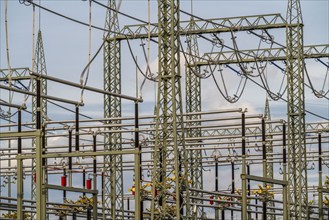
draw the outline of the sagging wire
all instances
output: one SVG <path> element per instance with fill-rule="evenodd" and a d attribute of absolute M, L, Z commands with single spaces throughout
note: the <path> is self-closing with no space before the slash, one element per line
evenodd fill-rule
<path fill-rule="evenodd" d="M 231 103 L 234 103 L 238 101 L 241 97 L 244 91 L 247 82 L 246 78 L 241 76 L 239 84 L 235 94 L 233 96 L 229 96 L 227 92 L 226 85 L 224 87 L 225 93 L 223 92 L 218 83 L 214 75 L 214 72 L 217 67 L 217 65 L 212 70 L 209 60 L 207 60 L 208 62 L 207 68 L 208 66 L 211 72 L 205 72 L 210 74 L 206 75 L 198 73 L 192 69 L 191 70 L 195 75 L 202 79 L 205 79 L 211 76 L 213 79 L 217 88 L 225 100 Z M 220 45 L 221 45 L 221 50 L 223 50 L 224 45 L 223 40 L 218 38 L 218 36 L 215 40 L 210 40 L 206 38 L 201 35 L 200 37 L 204 38 L 212 43 L 213 47 L 212 46 L 211 54 L 213 51 L 215 46 Z M 180 45 L 186 62 L 187 62 L 188 66 L 190 65 L 183 48 L 180 39 L 179 41 Z M 240 92 L 239 91 L 241 87 L 242 84 L 242 88 Z M 188 40 L 187 43 L 191 43 Z M 225 84 L 224 80 L 222 84 Z"/>
<path fill-rule="evenodd" d="M 257 68 L 256 68 L 259 74 L 259 76 L 264 87 L 265 87 L 268 94 L 271 99 L 276 101 L 285 94 L 285 93 L 287 89 L 287 84 L 283 92 L 281 91 L 282 89 L 285 77 L 284 76 L 281 82 L 279 92 L 275 93 L 272 92 L 268 83 L 267 77 L 266 75 L 263 79 L 264 73 L 264 71 L 265 69 L 267 74 L 267 66 L 269 62 L 267 58 L 266 63 L 266 64 L 260 68 L 256 59 L 259 56 L 257 55 L 256 54 L 255 60 L 255 64 Z M 266 31 L 264 31 L 268 36 L 268 38 L 264 37 L 265 38 L 261 38 L 260 43 L 263 41 L 269 44 L 271 44 L 270 49 L 270 50 L 272 49 L 274 40 L 272 40 L 273 36 L 269 35 L 270 34 Z M 260 44 L 259 46 L 258 50 L 260 48 Z M 262 69 L 261 73 L 260 70 L 260 69 Z"/>
<path fill-rule="evenodd" d="M 6 54 L 7 58 L 8 72 L 9 70 L 8 77 L 9 85 L 11 85 L 12 81 L 12 73 L 10 61 L 9 44 L 8 21 L 8 0 L 6 0 L 5 3 L 5 28 L 6 44 Z"/>
<path fill-rule="evenodd" d="M 48 12 L 58 16 L 82 25 L 90 27 L 89 26 L 89 24 L 80 21 L 67 16 L 54 11 L 37 4 L 32 1 L 34 0 L 19 0 L 20 3 L 26 6 L 28 6 L 32 5 L 44 10 Z M 110 31 L 103 28 L 92 25 L 91 27 L 98 30 L 103 31 L 109 32 Z M 120 33 L 112 31 L 111 32 L 111 33 L 120 34 Z"/>
<path fill-rule="evenodd" d="M 306 77 L 309 83 L 309 86 L 308 86 L 312 91 L 317 98 L 324 98 L 328 100 L 329 100 L 329 96 L 328 98 L 327 96 L 329 92 L 329 88 L 325 93 L 324 89 L 328 74 L 329 70 L 329 66 L 327 66 L 327 70 L 325 78 L 324 83 L 321 90 L 319 91 L 317 91 L 314 87 L 312 83 L 306 67 L 306 63 L 304 59 L 303 64 L 306 75 Z M 319 59 L 318 60 L 319 62 Z"/>
<path fill-rule="evenodd" d="M 108 30 L 106 35 L 102 43 L 94 55 L 91 59 L 87 64 L 83 70 L 80 76 L 80 84 L 83 85 L 82 91 L 81 93 L 83 96 L 84 86 L 86 86 L 88 78 L 87 77 L 85 82 L 83 81 L 83 77 L 86 71 L 89 71 L 90 66 L 95 59 L 98 55 L 104 46 L 107 39 L 109 37 L 110 33 L 114 33 L 114 32 L 110 30 L 112 30 L 112 25 L 111 25 Z M 117 7 L 119 11 L 122 1 L 122 0 L 120 0 Z M 90 23 L 88 26 L 93 27 L 91 24 L 91 20 Z M 91 0 L 90 2 L 90 12 L 91 10 Z M 114 15 L 117 19 L 117 11 L 116 14 Z M 90 13 L 90 21 L 91 19 L 91 11 Z M 91 37 L 91 34 L 90 35 Z"/>
<path fill-rule="evenodd" d="M 247 82 L 247 78 L 242 75 L 241 74 L 241 73 L 228 65 L 223 66 L 226 67 L 237 73 L 238 76 L 240 76 L 240 81 L 238 85 L 237 89 L 233 97 L 229 96 L 224 78 L 223 74 L 222 73 L 223 69 L 219 68 L 219 72 L 221 73 L 221 77 L 224 88 L 226 94 L 225 96 L 222 90 L 221 90 L 217 80 L 213 73 L 213 71 L 211 74 L 217 88 L 223 96 L 228 102 L 233 103 L 237 102 L 241 97 L 243 93 Z M 217 35 L 215 34 L 212 35 L 217 39 L 217 42 L 222 45 L 222 50 L 224 46 L 223 40 L 219 39 Z M 240 92 L 239 91 L 241 87 L 242 84 L 242 88 Z"/>
<path fill-rule="evenodd" d="M 144 46 L 143 39 L 141 39 L 141 44 L 143 48 L 143 51 L 145 59 L 147 65 L 147 69 L 146 72 L 150 72 L 148 73 L 152 76 L 153 75 L 150 69 L 149 60 L 150 62 L 150 53 L 151 31 L 151 27 L 150 29 L 151 24 L 150 19 L 151 21 L 150 3 L 150 0 L 148 0 L 148 23 L 147 21 L 148 29 L 148 39 L 147 37 L 148 42 L 147 51 L 147 55 L 146 55 Z M 142 98 L 142 90 L 146 81 L 146 80 L 145 76 L 141 84 L 139 92 L 140 94 L 140 98 Z M 138 69 L 136 65 L 136 79 L 138 79 Z M 137 58 L 136 56 L 136 60 L 137 62 Z M 137 96 L 137 92 L 136 90 L 136 94 Z"/>
<path fill-rule="evenodd" d="M 319 91 L 322 93 L 324 93 L 324 88 L 326 84 L 327 78 L 328 80 L 329 70 L 329 63 L 327 64 L 320 60 L 321 59 L 315 59 L 318 61 L 323 64 L 323 65 L 327 67 L 327 69 L 325 77 L 322 88 L 323 89 Z M 326 93 L 328 93 L 329 89 L 328 90 Z"/>
<path fill-rule="evenodd" d="M 134 62 L 138 69 L 145 78 L 149 80 L 154 82 L 158 82 L 157 76 L 155 77 L 151 75 L 152 76 L 149 76 L 145 73 L 142 70 L 137 62 L 137 61 L 133 52 L 128 38 L 126 38 L 126 39 L 128 46 L 131 56 L 132 57 Z"/>
<path fill-rule="evenodd" d="M 210 77 L 211 75 L 212 74 L 205 75 L 207 74 L 200 74 L 200 73 L 195 71 L 191 68 L 190 67 L 191 72 L 198 77 L 202 79 L 206 79 Z M 186 55 L 187 53 L 185 52 L 180 39 L 179 38 L 179 42 L 181 50 L 181 51 L 183 54 L 185 61 L 188 64 L 186 65 L 187 67 L 191 66 L 190 62 L 188 60 Z M 190 47 L 189 42 L 190 41 L 186 41 L 188 45 L 188 47 Z M 196 55 L 191 55 L 193 54 L 188 53 L 189 56 L 194 56 Z M 214 45 L 211 50 L 212 52 L 214 48 Z M 197 56 L 196 56 L 197 58 L 201 58 Z M 207 73 L 207 71 L 204 72 Z"/>
<path fill-rule="evenodd" d="M 231 31 L 231 38 L 233 43 L 234 51 L 236 55 L 236 57 L 238 61 L 238 65 L 240 68 L 243 74 L 247 79 L 251 79 L 248 74 L 242 66 L 241 63 L 242 63 L 241 59 L 242 61 L 241 55 L 237 52 L 239 51 L 238 48 L 236 40 L 236 36 L 235 36 L 233 31 Z M 278 99 L 282 98 L 282 94 L 278 96 L 276 95 L 268 89 L 267 84 L 262 77 L 260 77 L 263 85 L 262 88 L 264 88 L 268 95 L 274 100 L 280 100 Z M 257 70 L 259 71 L 259 67 L 256 60 L 256 56 L 255 58 L 255 61 L 257 66 Z"/>
<path fill-rule="evenodd" d="M 89 0 L 89 23 L 88 40 L 88 63 L 90 63 L 91 59 L 91 40 L 92 34 L 91 30 L 92 18 L 92 7 L 91 0 Z M 84 88 L 86 85 L 88 81 L 89 77 L 90 69 L 90 65 L 88 65 L 85 82 L 83 83 L 83 80 L 85 72 L 82 72 L 81 76 L 80 77 L 80 83 L 83 84 L 83 89 L 82 87 L 81 94 L 81 103 L 83 103 L 83 100 Z"/>
<path fill-rule="evenodd" d="M 225 96 L 219 85 L 217 80 L 213 73 L 211 75 L 214 81 L 217 88 L 222 95 L 225 99 L 227 101 L 231 103 L 236 103 L 241 97 L 245 89 L 247 81 L 247 78 L 242 75 L 240 75 L 240 81 L 238 85 L 237 89 L 234 95 L 233 96 L 229 96 L 228 94 Z M 224 80 L 223 82 L 223 86 L 225 84 Z M 242 89 L 240 91 L 240 89 L 242 85 Z M 229 67 L 228 64 L 227 67 Z M 226 86 L 225 87 L 226 89 Z"/>

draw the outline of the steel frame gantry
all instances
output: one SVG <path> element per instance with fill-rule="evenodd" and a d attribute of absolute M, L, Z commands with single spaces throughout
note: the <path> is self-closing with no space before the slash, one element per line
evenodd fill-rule
<path fill-rule="evenodd" d="M 122 155 L 111 155 L 107 156 L 104 156 L 104 189 L 102 202 L 104 200 L 103 209 L 103 219 L 110 215 L 110 219 L 115 219 L 124 218 L 124 205 L 122 159 Z M 115 93 L 121 94 L 121 45 L 120 41 L 115 40 L 111 41 L 106 41 L 104 45 L 104 90 Z M 121 118 L 121 98 L 108 95 L 104 95 L 104 118 Z M 109 133 L 104 136 L 104 149 L 110 151 L 122 149 L 122 134 L 118 132 Z M 119 23 L 117 15 L 114 11 L 109 9 L 106 14 L 106 18 L 105 29 L 110 31 L 119 32 Z M 108 8 L 117 9 L 116 0 L 108 0 Z M 115 37 L 114 33 L 109 32 L 104 33 L 105 39 Z M 111 121 L 107 121 L 106 123 L 120 124 L 121 120 L 113 120 Z M 120 127 L 109 127 L 110 131 L 120 130 Z"/>
<path fill-rule="evenodd" d="M 267 48 L 244 50 L 239 50 L 239 53 L 235 53 L 234 51 L 227 51 L 208 53 L 204 53 L 202 56 L 202 60 L 198 62 L 190 64 L 191 66 L 220 65 L 231 64 L 235 64 L 239 62 L 244 63 L 249 63 L 269 61 L 271 62 L 278 61 L 287 61 L 286 52 L 287 54 L 285 46 L 280 48 Z M 329 44 L 325 44 L 321 45 L 312 45 L 304 46 L 304 59 L 315 59 L 320 58 L 329 57 Z M 240 56 L 237 59 L 237 54 Z"/>

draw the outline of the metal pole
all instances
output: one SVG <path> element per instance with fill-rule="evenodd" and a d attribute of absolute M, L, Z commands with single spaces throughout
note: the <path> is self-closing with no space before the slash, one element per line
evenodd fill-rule
<path fill-rule="evenodd" d="M 93 189 L 96 190 L 97 190 L 97 157 L 95 156 L 93 160 Z M 96 220 L 97 220 L 97 214 L 98 216 L 97 207 L 97 193 L 96 196 L 93 194 L 93 219 Z M 96 152 L 97 150 L 97 144 L 96 146 L 97 140 L 97 136 L 94 132 L 93 137 L 93 151 Z"/>
<path fill-rule="evenodd" d="M 233 159 L 231 162 L 231 177 L 232 181 L 231 186 L 231 194 L 234 194 L 235 192 L 235 171 L 234 167 L 235 165 Z M 232 208 L 231 213 L 231 220 L 234 220 L 234 211 Z"/>
<path fill-rule="evenodd" d="M 67 201 L 66 200 L 67 194 L 66 195 L 66 190 L 63 190 L 63 202 Z M 66 170 L 64 167 L 63 174 L 66 178 Z"/>
<path fill-rule="evenodd" d="M 243 220 L 247 220 L 247 197 L 246 180 L 245 176 L 246 172 L 246 149 L 245 130 L 245 112 L 242 112 L 242 151 L 242 170 L 241 174 L 242 178 L 242 218 Z"/>
<path fill-rule="evenodd" d="M 45 219 L 44 210 L 43 211 L 44 206 L 43 195 L 44 194 L 43 190 L 42 169 L 43 171 L 42 166 L 42 140 L 41 133 L 40 129 L 37 129 L 38 133 L 36 136 L 36 216 L 37 220 Z"/>
<path fill-rule="evenodd" d="M 262 132 L 262 153 L 263 165 L 262 163 L 263 169 L 263 177 L 266 178 L 267 176 L 267 166 L 266 149 L 266 138 L 265 134 L 266 130 L 265 125 L 265 120 L 266 119 L 262 118 L 262 124 L 261 122 Z M 267 219 L 267 204 L 266 200 L 264 200 L 262 205 L 263 207 L 263 214 L 262 219 L 265 220 Z M 263 185 L 266 187 L 267 183 Z"/>
<path fill-rule="evenodd" d="M 64 99 L 52 96 L 46 95 L 41 95 L 41 98 L 48 99 L 46 100 L 51 100 L 64 103 L 75 105 L 83 106 L 84 104 L 80 102 L 76 102 L 71 100 Z M 0 89 L 3 89 L 16 92 L 19 93 L 34 96 L 38 96 L 34 93 L 29 91 L 19 89 L 12 87 L 1 85 L 0 84 Z"/>
<path fill-rule="evenodd" d="M 42 150 L 43 142 L 41 130 L 41 80 L 37 78 L 36 80 L 37 88 L 37 99 L 36 128 L 38 133 L 36 136 L 36 214 L 37 220 L 46 219 L 45 210 L 44 211 L 46 201 L 43 201 L 45 197 L 44 196 L 45 193 L 43 187 L 43 161 L 42 157 L 43 149 Z"/>
<path fill-rule="evenodd" d="M 286 181 L 287 181 L 287 158 L 286 153 L 287 155 L 286 148 L 286 125 L 287 124 L 283 123 L 283 180 Z M 284 186 L 283 189 L 283 219 L 287 219 L 288 220 L 290 219 L 290 215 L 288 215 L 288 212 L 289 208 L 287 207 L 288 203 L 287 198 L 288 200 L 287 189 L 288 186 Z"/>
<path fill-rule="evenodd" d="M 78 88 L 83 89 L 94 92 L 112 96 L 117 97 L 124 99 L 134 101 L 140 102 L 144 101 L 140 98 L 137 98 L 129 96 L 116 93 L 114 93 L 96 88 L 95 88 L 88 86 L 81 85 L 81 84 L 68 81 L 58 78 L 52 77 L 48 75 L 43 75 L 32 72 L 30 72 L 31 75 L 37 77 L 38 77 L 52 81 L 59 83 L 64 84 Z"/>
<path fill-rule="evenodd" d="M 143 219 L 143 203 L 141 199 L 141 190 L 140 192 L 141 184 L 141 180 L 142 182 L 141 175 L 141 147 L 139 143 L 139 134 L 138 130 L 139 126 L 138 117 L 138 102 L 135 102 L 135 149 L 139 149 L 139 153 L 134 155 L 135 159 L 135 218 L 138 219 Z"/>
<path fill-rule="evenodd" d="M 82 177 L 83 185 L 83 189 L 86 189 L 86 172 L 85 168 L 83 168 Z M 83 194 L 84 198 L 86 195 L 86 194 L 84 191 Z"/>
<path fill-rule="evenodd" d="M 251 194 L 251 190 L 250 179 L 247 179 L 247 188 L 248 192 L 247 195 L 250 196 Z M 247 175 L 250 175 L 250 165 L 248 162 L 246 166 L 247 170 Z M 248 219 L 251 219 L 251 214 L 248 210 Z"/>
<path fill-rule="evenodd" d="M 69 186 L 72 187 L 72 157 L 69 157 L 68 168 L 68 172 Z M 69 132 L 69 136 L 68 138 L 69 144 L 68 142 L 69 147 L 68 145 L 69 149 L 69 153 L 72 153 L 72 130 L 70 127 L 68 131 Z"/>
<path fill-rule="evenodd" d="M 23 163 L 22 159 L 18 159 L 17 162 L 17 217 L 18 219 L 22 219 L 24 218 L 23 209 L 23 168 Z M 22 152 L 22 141 L 20 136 L 19 135 L 17 144 L 18 146 L 18 154 L 19 156 Z M 18 132 L 21 132 L 21 109 L 19 109 L 18 112 Z"/>
<path fill-rule="evenodd" d="M 319 220 L 323 220 L 324 213 L 323 212 L 323 204 L 322 181 L 322 147 L 321 133 L 319 133 L 318 136 L 318 150 L 319 156 L 318 165 L 319 179 L 318 194 L 319 212 Z"/>
<path fill-rule="evenodd" d="M 75 119 L 75 150 L 78 151 L 79 151 L 79 106 L 76 106 Z"/>
<path fill-rule="evenodd" d="M 218 188 L 218 183 L 219 185 L 218 178 L 218 159 L 216 155 L 215 162 L 216 160 L 215 165 L 215 190 L 217 193 L 219 189 Z M 219 220 L 219 211 L 217 207 L 215 205 L 215 219 L 218 220 Z"/>

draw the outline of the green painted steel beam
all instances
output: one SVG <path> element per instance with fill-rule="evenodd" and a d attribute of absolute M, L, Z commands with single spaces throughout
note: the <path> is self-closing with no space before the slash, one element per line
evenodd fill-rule
<path fill-rule="evenodd" d="M 286 28 L 287 24 L 284 18 L 279 14 L 265 14 L 263 15 L 243 16 L 224 18 L 213 19 L 199 20 L 195 20 L 195 28 L 191 29 L 191 25 L 190 21 L 184 21 L 179 23 L 178 32 L 180 36 L 192 35 L 209 34 L 226 32 L 237 31 L 246 31 L 267 29 L 280 28 Z M 114 37 L 107 39 L 110 41 L 114 40 L 139 39 L 144 39 L 148 38 L 148 24 L 137 24 L 135 25 L 128 25 L 124 26 L 122 30 L 120 30 L 121 35 L 117 35 Z M 159 38 L 159 29 L 158 31 L 159 24 L 153 23 L 155 24 L 151 24 L 150 35 L 151 38 Z"/>
<path fill-rule="evenodd" d="M 263 62 L 267 61 L 271 62 L 276 61 L 287 61 L 287 57 L 286 55 L 287 51 L 286 48 L 264 48 L 260 49 L 240 50 L 236 53 L 233 51 L 226 51 L 210 53 L 205 53 L 200 61 L 191 64 L 191 66 L 219 65 L 231 64 L 244 63 Z M 312 45 L 304 47 L 304 59 L 308 59 L 325 58 L 329 57 L 329 44 L 322 45 Z M 239 57 L 237 59 L 237 53 Z"/>

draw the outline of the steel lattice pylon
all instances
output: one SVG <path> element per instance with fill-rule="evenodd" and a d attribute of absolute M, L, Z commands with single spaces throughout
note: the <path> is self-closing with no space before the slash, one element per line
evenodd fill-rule
<path fill-rule="evenodd" d="M 266 177 L 269 178 L 273 179 L 273 142 L 271 141 L 273 137 L 272 135 L 266 135 L 266 143 L 265 141 L 266 147 L 266 156 L 267 160 L 266 165 Z M 266 98 L 265 105 L 264 116 L 265 122 L 270 121 L 271 121 L 271 115 L 269 102 L 269 98 L 267 96 Z M 272 130 L 272 126 L 270 123 L 266 123 L 266 129 L 267 133 Z M 270 220 L 271 220 L 275 219 L 275 215 L 267 215 L 267 219 Z M 273 202 L 268 202 L 268 205 L 272 207 L 274 207 L 275 203 Z M 268 185 L 273 187 L 273 184 L 266 184 Z M 275 212 L 275 208 L 270 211 Z"/>
<path fill-rule="evenodd" d="M 190 209 L 188 205 L 189 196 L 186 171 L 187 163 L 187 156 L 185 152 L 185 143 L 182 112 L 183 114 L 182 104 L 180 75 L 179 40 L 179 35 L 178 31 L 179 23 L 179 0 L 175 1 L 171 0 L 158 0 L 158 32 L 159 38 L 158 42 L 159 66 L 159 77 L 156 110 L 156 134 L 154 154 L 154 166 L 152 179 L 153 185 L 152 191 L 151 212 L 151 219 L 179 219 L 183 218 L 183 208 L 186 203 L 186 218 L 189 218 Z M 168 181 L 172 181 L 172 187 L 169 187 Z M 174 203 L 169 201 L 174 199 Z"/>
<path fill-rule="evenodd" d="M 33 72 L 43 75 L 47 75 L 47 71 L 46 66 L 44 50 L 41 30 L 39 30 L 37 40 L 35 54 L 34 65 Z M 42 97 L 41 108 L 41 122 L 43 125 L 46 119 L 47 111 L 47 100 L 43 98 Z M 32 98 L 32 122 L 36 122 L 37 120 L 37 99 L 34 95 Z M 36 200 L 36 185 L 32 177 L 31 184 L 31 198 L 32 200 Z M 41 79 L 41 94 L 43 95 L 47 95 L 47 82 L 45 79 Z M 32 80 L 32 92 L 36 94 L 37 88 L 37 82 L 36 80 Z M 36 168 L 36 163 L 35 159 L 32 159 L 32 172 L 35 176 Z M 36 146 L 35 139 L 34 140 L 33 138 L 32 145 L 35 149 Z M 33 218 L 35 217 L 35 213 L 31 213 L 31 217 Z"/>
<path fill-rule="evenodd" d="M 104 200 L 103 209 L 103 217 L 110 215 L 112 219 L 116 219 L 123 218 L 124 210 L 122 163 L 122 155 L 104 156 L 104 183 L 103 202 Z M 115 93 L 121 94 L 121 78 L 120 55 L 120 41 L 111 40 L 104 43 L 104 90 Z M 116 118 L 121 117 L 121 98 L 105 95 L 104 100 L 104 118 Z M 114 132 L 112 133 L 107 133 L 104 137 L 104 146 L 105 150 L 122 150 L 122 137 L 120 132 Z M 107 10 L 105 29 L 119 33 L 119 26 L 117 14 L 111 10 Z M 108 5 L 111 9 L 116 9 L 116 0 L 109 0 Z M 107 121 L 106 123 L 121 124 L 120 120 Z M 120 130 L 120 127 L 110 127 L 109 130 Z M 113 37 L 113 34 L 105 33 L 105 37 Z"/>
<path fill-rule="evenodd" d="M 202 122 L 198 121 L 202 116 L 198 114 L 189 115 L 188 113 L 192 113 L 201 112 L 201 82 L 200 78 L 196 74 L 200 73 L 200 67 L 196 66 L 192 67 L 187 65 L 186 68 L 186 114 L 187 112 L 186 120 L 195 120 L 187 124 L 188 127 L 193 126 L 200 126 Z M 201 189 L 203 188 L 202 169 L 202 150 L 190 150 L 189 153 L 189 165 L 188 179 L 192 181 L 191 188 Z M 187 35 L 187 40 L 188 64 L 197 63 L 199 55 L 199 51 L 197 39 L 197 35 Z M 186 138 L 201 137 L 201 128 L 186 128 Z M 192 31 L 194 30 L 196 25 L 193 17 L 191 17 L 189 30 Z M 202 215 L 202 208 L 198 208 L 198 212 L 194 217 L 196 218 Z M 202 196 L 201 192 L 193 192 L 193 196 Z M 195 200 L 194 203 L 198 203 L 203 202 L 199 200 Z M 198 148 L 201 146 L 194 146 Z"/>
<path fill-rule="evenodd" d="M 288 203 L 290 210 L 290 219 L 307 219 L 308 211 L 307 175 L 306 158 L 305 133 L 305 113 L 304 90 L 304 64 L 303 41 L 303 25 L 301 8 L 299 0 L 289 0 L 288 4 L 287 17 L 288 26 L 287 27 L 287 65 L 288 99 L 288 180 Z M 289 24 L 296 24 L 296 26 L 289 26 Z"/>

